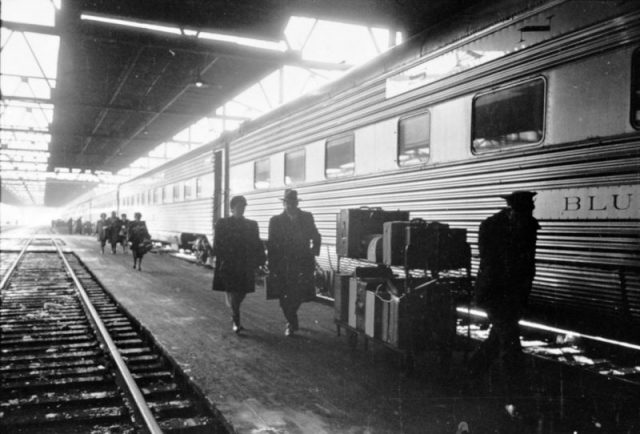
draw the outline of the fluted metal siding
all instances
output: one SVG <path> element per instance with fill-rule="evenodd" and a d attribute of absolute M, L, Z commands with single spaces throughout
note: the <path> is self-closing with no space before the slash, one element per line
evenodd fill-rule
<path fill-rule="evenodd" d="M 429 164 L 417 169 L 405 169 L 298 186 L 302 208 L 312 212 L 323 237 L 323 246 L 319 260 L 322 265 L 336 268 L 335 241 L 336 217 L 340 209 L 364 206 L 409 210 L 412 216 L 449 223 L 453 227 L 466 227 L 473 252 L 473 270 L 477 268 L 477 230 L 481 221 L 505 205 L 500 195 L 511 191 L 525 189 L 537 190 L 638 184 L 640 161 L 638 153 L 640 139 L 636 133 L 608 140 L 602 139 L 545 148 L 541 146 L 499 155 L 480 155 L 468 160 L 437 165 Z M 603 26 L 548 42 L 428 87 L 388 100 L 384 99 L 384 75 L 311 107 L 301 108 L 280 121 L 240 137 L 230 144 L 231 165 L 279 152 L 400 115 L 450 98 L 457 97 L 510 80 L 541 74 L 553 67 L 608 49 L 614 50 L 640 38 L 639 17 L 635 14 L 625 22 L 634 22 L 622 33 L 616 25 L 626 20 L 615 20 Z M 625 274 L 628 312 L 636 321 L 640 320 L 640 280 L 637 275 L 640 264 L 639 221 L 542 221 L 537 252 L 537 272 L 531 302 L 615 316 L 619 315 L 624 304 L 620 274 Z M 250 204 L 246 215 L 259 221 L 262 236 L 266 238 L 269 217 L 282 211 L 279 191 L 245 191 Z M 354 261 L 344 261 L 343 266 L 354 267 Z"/>
<path fill-rule="evenodd" d="M 505 205 L 499 195 L 518 189 L 534 190 L 573 187 L 581 185 L 608 185 L 638 183 L 638 152 L 639 140 L 596 147 L 576 147 L 553 153 L 537 150 L 526 155 L 478 160 L 472 164 L 452 164 L 442 167 L 335 181 L 300 187 L 301 207 L 313 213 L 323 237 L 321 265 L 336 268 L 335 241 L 336 216 L 340 209 L 364 206 L 379 206 L 385 209 L 409 210 L 412 216 L 449 223 L 453 227 L 465 227 L 468 231 L 468 239 L 473 249 L 473 270 L 477 267 L 477 230 L 481 221 Z M 595 311 L 616 316 L 621 308 L 620 268 L 636 267 L 635 271 L 628 271 L 627 284 L 630 313 L 640 321 L 640 286 L 636 277 L 640 263 L 640 234 L 638 220 L 623 221 L 542 221 L 537 252 L 537 272 L 531 303 L 553 303 L 561 307 Z M 246 215 L 259 221 L 262 237 L 266 238 L 269 217 L 282 211 L 280 191 L 247 193 L 250 205 Z"/>
<path fill-rule="evenodd" d="M 559 64 L 628 43 L 640 37 L 640 14 L 632 14 L 626 20 L 614 20 L 606 25 L 553 40 L 510 55 L 504 58 L 390 99 L 385 99 L 384 89 L 386 77 L 398 73 L 398 69 L 392 69 L 351 89 L 337 95 L 328 95 L 326 100 L 311 107 L 303 107 L 290 113 L 286 118 L 240 137 L 231 143 L 229 157 L 233 164 L 257 159 L 271 154 L 349 131 L 362 126 L 398 116 L 426 106 L 493 86 L 497 84 L 538 73 Z M 629 26 L 622 32 L 618 26 Z"/>
<path fill-rule="evenodd" d="M 186 232 L 206 234 L 212 240 L 213 202 L 213 197 L 195 198 L 195 184 L 191 199 L 159 204 L 147 204 L 139 206 L 128 207 L 130 214 L 134 211 L 141 211 L 153 238 L 173 243 L 179 240 L 180 233 Z M 174 160 L 120 185 L 121 195 L 135 194 L 205 175 L 211 175 L 213 168 L 212 158 L 213 152 L 212 146 L 205 146 L 196 149 Z"/>

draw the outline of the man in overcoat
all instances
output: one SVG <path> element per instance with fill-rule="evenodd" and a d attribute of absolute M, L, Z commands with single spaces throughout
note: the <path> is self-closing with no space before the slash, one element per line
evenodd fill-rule
<path fill-rule="evenodd" d="M 236 334 L 244 330 L 240 321 L 240 306 L 247 293 L 255 292 L 255 270 L 266 262 L 264 246 L 259 236 L 258 223 L 243 216 L 247 205 L 246 197 L 236 196 L 230 200 L 231 216 L 217 221 L 214 230 L 214 236 L 213 255 L 216 259 L 213 286 L 214 291 L 224 291 L 232 313 L 232 329 Z"/>
<path fill-rule="evenodd" d="M 309 301 L 315 297 L 314 275 L 315 269 L 315 256 L 319 255 L 321 240 L 321 236 L 316 227 L 313 216 L 310 212 L 302 211 L 298 206 L 299 202 L 297 190 L 286 189 L 283 199 L 284 211 L 270 219 L 268 241 L 268 258 L 270 277 L 267 285 L 277 286 L 275 290 L 279 293 L 280 306 L 287 321 L 285 336 L 292 336 L 299 328 L 297 312 L 302 302 Z"/>
<path fill-rule="evenodd" d="M 470 360 L 470 372 L 476 376 L 486 373 L 493 361 L 501 355 L 506 376 L 507 394 L 512 394 L 513 390 L 523 379 L 523 365 L 518 323 L 526 306 L 535 273 L 535 254 L 537 235 L 540 226 L 533 216 L 535 192 L 525 191 L 517 191 L 503 197 L 507 202 L 507 207 L 482 222 L 479 231 L 479 242 L 480 262 L 476 287 L 476 303 L 486 310 L 491 326 L 490 334 Z"/>
<path fill-rule="evenodd" d="M 112 250 L 112 254 L 116 254 L 116 247 L 119 240 L 119 234 L 122 224 L 121 220 L 117 215 L 116 211 L 112 211 L 111 216 L 107 219 L 108 223 L 108 239 Z"/>

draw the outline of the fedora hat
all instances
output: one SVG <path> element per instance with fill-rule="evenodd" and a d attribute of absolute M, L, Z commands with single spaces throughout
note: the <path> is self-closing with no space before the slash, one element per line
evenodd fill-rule
<path fill-rule="evenodd" d="M 299 200 L 297 191 L 292 189 L 286 189 L 283 198 L 280 199 L 285 202 L 298 202 Z"/>

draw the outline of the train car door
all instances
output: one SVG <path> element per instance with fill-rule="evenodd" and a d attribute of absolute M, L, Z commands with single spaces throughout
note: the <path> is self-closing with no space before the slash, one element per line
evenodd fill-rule
<path fill-rule="evenodd" d="M 223 217 L 225 200 L 226 182 L 225 176 L 226 172 L 226 167 L 224 159 L 225 153 L 223 149 L 214 151 L 213 160 L 214 189 L 213 192 L 213 225 L 219 219 Z"/>

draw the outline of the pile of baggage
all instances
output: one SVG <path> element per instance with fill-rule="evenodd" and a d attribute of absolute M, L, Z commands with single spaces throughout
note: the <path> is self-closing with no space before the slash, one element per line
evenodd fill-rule
<path fill-rule="evenodd" d="M 470 248 L 466 241 L 466 229 L 455 229 L 438 222 L 427 222 L 421 219 L 410 219 L 407 211 L 385 211 L 379 208 L 341 209 L 337 223 L 337 256 L 376 262 L 375 266 L 357 267 L 353 273 L 336 275 L 334 286 L 335 321 L 337 325 L 402 351 L 418 352 L 433 346 L 440 348 L 450 348 L 456 333 L 455 326 L 456 318 L 453 293 L 469 282 L 458 279 L 441 277 L 441 271 L 470 268 Z M 393 274 L 392 266 L 404 266 L 405 274 L 402 278 Z M 408 270 L 424 270 L 423 277 L 417 278 L 411 275 Z"/>
<path fill-rule="evenodd" d="M 386 211 L 378 208 L 341 209 L 337 223 L 337 256 L 355 259 L 361 259 L 392 266 L 402 266 L 406 269 L 426 269 L 436 276 L 440 271 L 470 267 L 470 248 L 466 240 L 467 236 L 466 229 L 449 227 L 449 225 L 438 222 L 427 222 L 421 219 L 409 219 L 409 213 L 405 211 Z"/>

